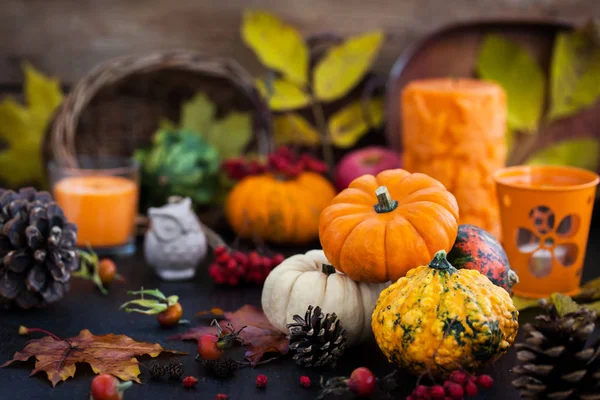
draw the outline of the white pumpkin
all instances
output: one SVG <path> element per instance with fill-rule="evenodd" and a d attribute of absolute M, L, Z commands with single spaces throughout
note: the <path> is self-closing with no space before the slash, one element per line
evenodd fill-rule
<path fill-rule="evenodd" d="M 304 254 L 295 255 L 285 260 L 270 273 L 265 281 L 262 293 L 262 307 L 265 314 L 271 324 L 283 332 L 289 333 L 286 325 L 293 322 L 293 316 L 297 314 L 303 317 L 309 305 L 320 306 L 324 314 L 331 313 L 336 313 L 348 335 L 348 346 L 355 345 L 372 336 L 371 323 L 371 316 L 380 293 L 389 283 L 379 284 L 355 282 L 343 273 L 334 270 L 330 265 L 322 250 L 312 250 Z"/>

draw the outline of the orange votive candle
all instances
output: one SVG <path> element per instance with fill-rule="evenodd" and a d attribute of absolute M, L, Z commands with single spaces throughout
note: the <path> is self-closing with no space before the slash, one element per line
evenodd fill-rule
<path fill-rule="evenodd" d="M 132 179 L 116 176 L 77 176 L 60 179 L 54 186 L 54 197 L 63 210 L 68 220 L 76 224 L 78 228 L 78 237 L 77 244 L 81 246 L 90 245 L 94 247 L 109 247 L 127 244 L 131 240 L 137 213 L 138 195 L 138 186 Z"/>
<path fill-rule="evenodd" d="M 461 224 L 472 224 L 483 228 L 500 239 L 500 223 L 495 184 L 492 176 L 495 171 L 505 166 L 507 148 L 505 136 L 507 127 L 507 106 L 505 91 L 497 84 L 471 79 L 438 78 L 413 81 L 404 88 L 401 101 L 402 123 L 402 137 L 405 167 L 408 171 L 425 173 L 437 179 L 455 195 L 458 203 Z"/>

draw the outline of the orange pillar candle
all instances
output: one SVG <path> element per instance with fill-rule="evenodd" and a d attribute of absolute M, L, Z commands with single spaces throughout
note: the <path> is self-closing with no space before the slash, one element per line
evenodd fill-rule
<path fill-rule="evenodd" d="M 507 108 L 505 91 L 497 84 L 471 79 L 439 78 L 413 81 L 404 88 L 401 100 L 402 134 L 405 168 L 411 172 L 419 172 L 427 174 L 442 182 L 456 197 L 460 212 L 460 223 L 478 225 L 499 239 L 500 235 L 499 214 L 494 181 L 491 177 L 495 171 L 505 166 L 507 148 L 505 136 L 507 125 Z"/>
<path fill-rule="evenodd" d="M 54 187 L 54 197 L 63 210 L 67 218 L 78 226 L 78 245 L 83 246 L 88 244 L 94 247 L 110 247 L 123 245 L 128 243 L 132 237 L 137 212 L 138 198 L 138 186 L 132 179 L 116 176 L 104 176 L 92 175 L 90 176 L 80 176 L 66 177 L 58 181 Z"/>

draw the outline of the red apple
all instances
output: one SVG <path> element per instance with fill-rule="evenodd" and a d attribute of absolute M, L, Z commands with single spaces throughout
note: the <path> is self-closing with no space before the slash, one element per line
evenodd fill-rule
<path fill-rule="evenodd" d="M 389 169 L 401 168 L 402 164 L 401 156 L 396 152 L 380 146 L 371 146 L 355 150 L 347 154 L 341 159 L 336 168 L 335 175 L 335 182 L 338 189 L 343 191 L 355 179 L 363 175 L 368 174 L 375 175 L 382 171 Z"/>

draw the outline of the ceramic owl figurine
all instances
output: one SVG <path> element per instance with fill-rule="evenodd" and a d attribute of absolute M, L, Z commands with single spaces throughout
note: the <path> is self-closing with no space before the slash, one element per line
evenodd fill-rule
<path fill-rule="evenodd" d="M 171 281 L 189 279 L 195 276 L 197 266 L 207 253 L 207 241 L 206 236 L 198 219 L 193 210 L 190 198 L 174 198 L 169 200 L 169 203 L 159 208 L 149 208 L 148 213 L 151 225 L 145 235 L 144 252 L 147 263 L 155 269 L 160 278 Z"/>

